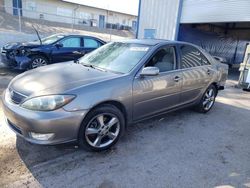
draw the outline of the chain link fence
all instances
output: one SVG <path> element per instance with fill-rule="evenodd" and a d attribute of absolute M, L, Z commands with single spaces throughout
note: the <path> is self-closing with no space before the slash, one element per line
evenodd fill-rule
<path fill-rule="evenodd" d="M 20 8 L 0 6 L 0 30 L 5 32 L 14 31 L 21 33 L 30 34 L 34 34 L 33 26 L 38 29 L 39 33 L 44 36 L 56 33 L 73 33 L 71 32 L 92 35 L 94 32 L 96 36 L 101 38 L 105 40 L 109 40 L 119 38 L 134 38 L 135 31 L 130 27 L 126 25 L 114 24 L 106 22 L 102 22 L 102 28 L 100 28 L 100 23 L 95 19 L 91 19 L 74 11 L 73 10 L 72 16 L 63 15 L 62 11 L 59 16 L 58 14 L 51 14 L 35 10 L 31 10 Z"/>

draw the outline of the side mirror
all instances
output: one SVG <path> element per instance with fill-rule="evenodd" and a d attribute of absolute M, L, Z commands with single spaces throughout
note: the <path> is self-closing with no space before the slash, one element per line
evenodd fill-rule
<path fill-rule="evenodd" d="M 158 75 L 160 71 L 159 72 L 159 68 L 155 67 L 145 67 L 142 69 L 142 73 L 141 71 L 140 76 L 154 76 Z"/>
<path fill-rule="evenodd" d="M 58 43 L 54 45 L 58 48 L 64 47 L 63 46 L 63 44 L 62 43 Z"/>

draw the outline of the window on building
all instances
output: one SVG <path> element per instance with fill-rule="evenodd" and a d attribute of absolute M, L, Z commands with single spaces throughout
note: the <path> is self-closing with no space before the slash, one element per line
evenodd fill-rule
<path fill-rule="evenodd" d="M 78 37 L 70 37 L 72 38 L 68 38 L 64 40 L 61 42 L 63 45 L 63 47 L 77 47 L 75 48 L 81 47 L 81 39 Z"/>
<path fill-rule="evenodd" d="M 57 15 L 63 16 L 72 17 L 73 13 L 71 9 L 64 8 L 58 7 L 57 8 Z"/>
<path fill-rule="evenodd" d="M 176 60 L 175 52 L 175 48 L 173 47 L 164 47 L 166 48 L 162 48 L 156 52 L 156 53 L 150 60 L 146 66 L 146 67 L 153 66 L 159 68 L 160 73 L 161 72 L 165 72 L 170 71 L 175 69 L 175 65 L 176 63 L 175 58 Z"/>
<path fill-rule="evenodd" d="M 208 65 L 210 64 L 206 57 L 196 48 L 191 46 L 185 45 L 181 47 L 182 58 L 181 59 L 181 67 L 183 68 L 198 67 L 196 66 Z"/>

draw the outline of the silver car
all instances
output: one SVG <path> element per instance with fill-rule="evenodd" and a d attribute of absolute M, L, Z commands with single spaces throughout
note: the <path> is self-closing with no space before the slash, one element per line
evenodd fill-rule
<path fill-rule="evenodd" d="M 79 145 L 87 149 L 98 151 L 107 149 L 116 143 L 128 125 L 148 118 L 185 107 L 194 106 L 200 112 L 206 113 L 212 108 L 218 91 L 224 88 L 228 72 L 228 66 L 220 63 L 200 48 L 191 44 L 173 41 L 157 40 L 132 40 L 124 42 L 114 42 L 107 44 L 85 56 L 77 62 L 67 62 L 63 64 L 56 64 L 43 67 L 23 73 L 13 79 L 4 93 L 3 102 L 6 121 L 10 128 L 18 135 L 30 142 L 38 144 L 55 144 L 78 141 Z"/>

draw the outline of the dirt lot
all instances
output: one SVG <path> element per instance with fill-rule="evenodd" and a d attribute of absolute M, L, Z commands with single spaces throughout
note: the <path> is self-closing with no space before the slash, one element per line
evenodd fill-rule
<path fill-rule="evenodd" d="M 81 150 L 73 145 L 47 146 L 39 146 L 30 144 L 15 136 L 9 129 L 4 122 L 2 110 L 0 110 L 0 187 L 99 187 L 103 188 L 122 187 L 201 187 L 250 187 L 250 108 L 250 94 L 234 87 L 238 77 L 237 72 L 232 72 L 229 79 L 225 90 L 220 92 L 213 110 L 206 114 L 199 114 L 189 109 L 171 113 L 161 118 L 157 118 L 129 127 L 128 132 L 112 150 L 100 153 L 92 153 Z M 0 91 L 2 91 L 15 74 L 0 68 Z"/>

